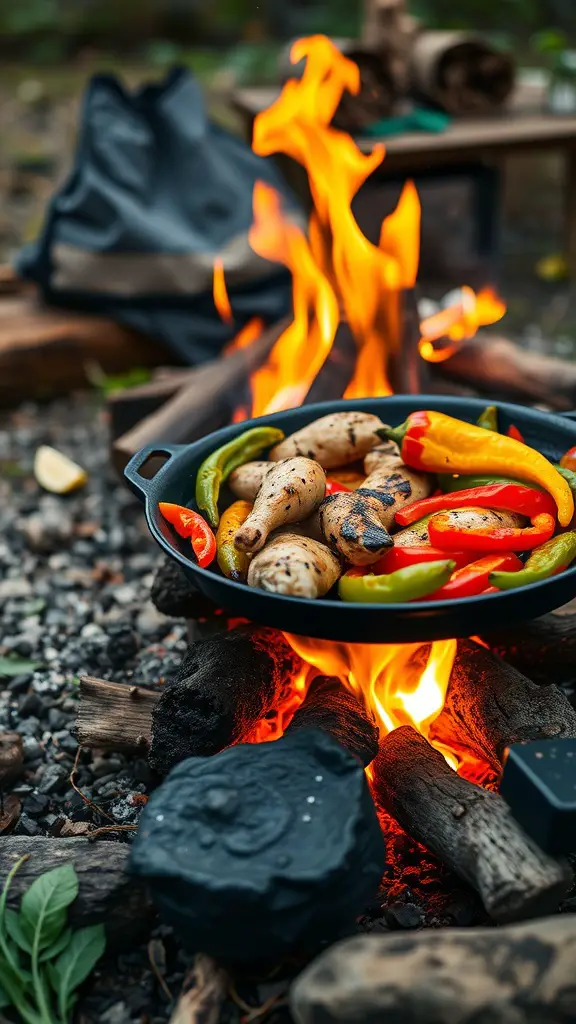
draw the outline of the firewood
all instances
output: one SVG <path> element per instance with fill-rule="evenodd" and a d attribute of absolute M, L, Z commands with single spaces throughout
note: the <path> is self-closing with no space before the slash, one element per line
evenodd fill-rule
<path fill-rule="evenodd" d="M 567 411 L 576 408 L 576 363 L 523 349 L 508 339 L 490 332 L 479 332 L 475 339 L 467 341 L 448 359 L 434 366 L 434 375 L 446 376 L 471 385 L 492 395 L 497 393 L 508 398 L 542 403 L 554 410 Z"/>
<path fill-rule="evenodd" d="M 176 764 L 189 757 L 211 755 L 244 738 L 263 716 L 281 706 L 283 696 L 288 696 L 290 684 L 302 662 L 278 630 L 250 626 L 219 633 L 190 644 L 175 681 L 166 686 L 153 709 L 149 765 L 161 775 L 166 775 Z"/>
<path fill-rule="evenodd" d="M 495 653 L 537 682 L 547 682 L 552 676 L 557 683 L 572 681 L 576 678 L 576 602 L 572 601 L 567 605 L 537 619 L 514 626 L 505 626 L 482 637 Z"/>
<path fill-rule="evenodd" d="M 186 976 L 182 992 L 168 1024 L 219 1024 L 221 1007 L 226 995 L 230 982 L 227 972 L 216 963 L 213 959 L 202 954 L 196 954 L 192 968 Z"/>
<path fill-rule="evenodd" d="M 149 745 L 153 710 L 160 697 L 160 693 L 141 686 L 114 683 L 87 676 L 80 678 L 80 693 L 75 732 L 80 746 L 110 750 L 146 753 Z"/>
<path fill-rule="evenodd" d="M 464 929 L 449 928 L 396 935 L 357 936 L 336 944 L 322 954 L 300 975 L 291 990 L 291 1008 L 296 1024 L 342 1024 L 343 1020 L 361 1024 L 404 1021 L 414 1024 L 472 1024 L 488 1021 L 492 1024 L 565 1024 L 576 1017 L 576 994 L 573 983 L 576 948 L 576 917 L 571 913 L 495 929 L 484 928 Z"/>
<path fill-rule="evenodd" d="M 366 766 L 371 763 L 378 752 L 379 731 L 374 716 L 366 710 L 362 701 L 354 695 L 348 687 L 335 677 L 318 676 L 313 681 L 300 708 L 296 711 L 287 730 L 288 734 L 298 729 L 317 728 L 329 734 Z"/>
<path fill-rule="evenodd" d="M 528 679 L 514 668 L 482 646 L 470 641 L 460 641 L 443 710 L 431 727 L 431 738 L 448 745 L 456 738 L 470 746 L 478 756 L 489 763 L 497 772 L 502 767 L 506 746 L 538 739 L 576 738 L 576 712 L 563 692 L 553 684 L 540 686 Z"/>
<path fill-rule="evenodd" d="M 248 383 L 249 375 L 263 363 L 290 321 L 285 319 L 265 329 L 259 339 L 250 345 L 198 368 L 190 374 L 186 384 L 157 410 L 113 442 L 112 456 L 115 467 L 120 474 L 131 457 L 144 446 L 156 443 L 189 443 L 222 425 L 228 420 L 238 399 L 239 388 Z"/>
<path fill-rule="evenodd" d="M 0 878 L 3 882 L 17 860 L 26 854 L 30 855 L 14 877 L 8 900 L 9 907 L 17 909 L 23 893 L 40 874 L 67 863 L 72 863 L 79 878 L 79 894 L 69 911 L 70 924 L 75 927 L 105 922 L 109 943 L 117 946 L 141 939 L 142 932 L 152 921 L 154 912 L 143 885 L 125 872 L 130 847 L 124 843 L 75 838 L 61 839 L 43 837 L 3 836 L 0 842 Z"/>
<path fill-rule="evenodd" d="M 381 743 L 379 754 L 373 765 L 375 797 L 411 836 L 438 856 L 445 864 L 477 890 L 487 911 L 495 921 L 504 922 L 555 911 L 572 878 L 568 865 L 547 855 L 520 829 L 503 799 L 497 794 L 483 789 L 457 775 L 447 764 L 443 756 L 413 727 L 405 726 L 390 732 Z"/>
<path fill-rule="evenodd" d="M 415 40 L 411 55 L 412 86 L 415 92 L 426 100 L 440 106 L 455 117 L 492 112 L 502 106 L 508 98 L 514 85 L 514 63 L 507 54 L 495 50 L 483 37 L 461 32 L 441 31 L 428 31 L 420 34 Z"/>

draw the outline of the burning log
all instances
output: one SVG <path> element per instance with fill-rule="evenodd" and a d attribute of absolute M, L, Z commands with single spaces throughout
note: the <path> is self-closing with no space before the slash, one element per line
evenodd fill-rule
<path fill-rule="evenodd" d="M 488 332 L 480 332 L 475 338 L 467 341 L 448 359 L 434 366 L 434 372 L 471 385 L 475 388 L 510 398 L 543 403 L 554 410 L 567 411 L 576 408 L 576 363 L 521 349 L 510 340 Z"/>
<path fill-rule="evenodd" d="M 331 736 L 366 766 L 375 758 L 378 752 L 379 731 L 375 719 L 365 708 L 363 704 L 339 679 L 332 677 L 318 676 L 313 681 L 300 708 L 296 711 L 288 728 L 287 732 L 291 733 L 298 729 L 317 728 Z"/>
<path fill-rule="evenodd" d="M 424 737 L 411 727 L 405 726 L 390 732 L 381 743 L 378 756 L 373 766 L 375 797 L 411 836 L 441 858 L 445 864 L 477 890 L 488 913 L 499 923 L 555 911 L 571 880 L 568 865 L 545 854 L 518 826 L 505 802 L 499 795 L 485 790 L 462 778 L 449 768 L 443 757 Z"/>
<path fill-rule="evenodd" d="M 149 756 L 149 765 L 161 775 L 165 775 L 179 762 L 189 757 L 211 755 L 244 738 L 264 715 L 280 707 L 301 662 L 278 630 L 250 627 L 241 627 L 197 641 L 188 648 L 176 680 L 165 688 L 152 712 L 152 732 Z"/>
<path fill-rule="evenodd" d="M 130 847 L 123 843 L 103 841 L 91 841 L 81 838 L 59 839 L 41 837 L 5 836 L 0 845 L 0 877 L 3 881 L 18 859 L 27 854 L 31 855 L 15 875 L 8 897 L 8 906 L 17 910 L 23 892 L 43 873 L 71 862 L 79 878 L 79 893 L 69 912 L 70 924 L 75 928 L 102 922 L 106 925 L 109 941 L 117 946 L 140 940 L 143 931 L 153 919 L 153 909 L 143 886 L 125 873 Z"/>
<path fill-rule="evenodd" d="M 413 934 L 356 936 L 332 946 L 311 964 L 296 981 L 291 992 L 291 1008 L 296 1024 L 336 1024 L 353 1020 L 355 1024 L 372 1024 L 376 1021 L 408 1021 L 412 1024 L 478 1024 L 481 1020 L 496 1024 L 526 1024 L 537 1021 L 548 1024 L 564 1024 L 576 1016 L 576 998 L 573 982 L 576 941 L 576 920 L 573 915 L 557 916 L 496 929 L 485 928 L 428 930 Z"/>
<path fill-rule="evenodd" d="M 115 468 L 121 473 L 131 457 L 144 446 L 156 443 L 190 443 L 229 419 L 238 396 L 238 388 L 245 384 L 250 373 L 256 369 L 264 362 L 274 345 L 289 323 L 287 318 L 264 330 L 260 338 L 252 344 L 238 350 L 226 357 L 211 362 L 192 371 L 184 384 L 172 398 L 122 436 L 114 441 L 112 455 Z"/>
<path fill-rule="evenodd" d="M 576 602 L 572 602 L 554 612 L 520 625 L 505 627 L 482 638 L 486 641 L 494 652 L 521 671 L 527 673 L 532 680 L 546 682 L 552 674 L 557 682 L 571 681 L 576 678 Z"/>
<path fill-rule="evenodd" d="M 502 766 L 505 748 L 513 744 L 539 739 L 576 738 L 576 712 L 562 691 L 554 684 L 539 686 L 485 648 L 471 641 L 460 641 L 443 710 L 431 727 L 431 738 L 449 746 L 456 740 L 471 746 L 476 754 L 498 771 Z"/>
<path fill-rule="evenodd" d="M 127 752 L 146 752 L 149 745 L 153 710 L 160 698 L 160 693 L 140 686 L 120 684 L 86 676 L 80 678 L 80 694 L 75 731 L 79 746 Z"/>
<path fill-rule="evenodd" d="M 352 922 L 377 889 L 385 866 L 383 837 L 361 763 L 330 737 L 317 730 L 295 730 L 275 742 L 232 746 L 211 757 L 193 757 L 178 765 L 152 795 L 140 818 L 140 828 L 131 853 L 131 870 L 147 880 L 159 910 L 192 949 L 201 950 L 223 962 L 258 962 L 276 960 L 297 950 L 311 950 Z"/>
<path fill-rule="evenodd" d="M 412 86 L 418 94 L 455 116 L 492 113 L 506 102 L 514 86 L 514 64 L 509 56 L 495 49 L 482 37 L 460 32 L 440 31 L 422 32 L 415 40 L 411 54 Z"/>

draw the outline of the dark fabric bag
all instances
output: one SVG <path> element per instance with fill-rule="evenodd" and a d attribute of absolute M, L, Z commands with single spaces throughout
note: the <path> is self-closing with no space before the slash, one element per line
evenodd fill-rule
<path fill-rule="evenodd" d="M 254 315 L 271 322 L 288 313 L 291 303 L 290 276 L 285 270 L 258 257 L 249 247 L 247 233 L 252 221 L 252 194 L 255 181 L 263 180 L 282 193 L 289 216 L 304 224 L 303 215 L 272 162 L 256 156 L 245 143 L 207 119 L 201 88 L 187 70 L 176 69 L 160 85 L 148 85 L 132 95 L 112 76 L 94 76 L 84 98 L 78 144 L 72 174 L 51 202 L 41 237 L 16 257 L 19 274 L 40 284 L 46 302 L 106 316 L 164 341 L 184 362 L 195 364 L 215 357 L 236 331 Z M 222 259 L 235 320 L 234 328 L 223 324 L 215 310 L 212 295 L 213 264 L 216 257 Z"/>

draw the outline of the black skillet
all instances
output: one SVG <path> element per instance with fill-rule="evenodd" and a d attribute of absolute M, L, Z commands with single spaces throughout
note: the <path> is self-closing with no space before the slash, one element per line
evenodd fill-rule
<path fill-rule="evenodd" d="M 517 590 L 453 601 L 394 604 L 345 604 L 334 593 L 315 601 L 267 593 L 224 578 L 216 568 L 201 569 L 189 555 L 189 542 L 179 539 L 161 516 L 157 503 L 164 501 L 194 507 L 195 476 L 200 465 L 211 452 L 256 423 L 278 426 L 288 435 L 324 415 L 352 408 L 376 414 L 386 423 L 397 426 L 413 411 L 428 408 L 474 423 L 487 403 L 481 400 L 430 396 L 394 396 L 387 398 L 329 402 L 306 406 L 225 428 L 190 445 L 145 447 L 131 459 L 124 472 L 130 487 L 144 503 L 149 531 L 163 550 L 181 565 L 189 579 L 219 606 L 236 615 L 298 634 L 335 641 L 370 643 L 419 642 L 476 635 L 507 624 L 528 620 L 557 608 L 576 596 L 576 566 L 550 579 Z M 576 445 L 576 421 L 512 404 L 498 403 L 500 429 L 505 431 L 513 422 L 528 444 L 555 462 L 568 449 Z M 150 481 L 139 473 L 150 457 L 161 453 L 169 458 Z"/>

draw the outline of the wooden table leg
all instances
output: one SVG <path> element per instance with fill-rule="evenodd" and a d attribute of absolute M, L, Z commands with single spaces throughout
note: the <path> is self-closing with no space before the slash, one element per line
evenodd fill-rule
<path fill-rule="evenodd" d="M 576 283 L 576 146 L 572 145 L 565 147 L 565 255 L 568 263 L 570 280 Z"/>

